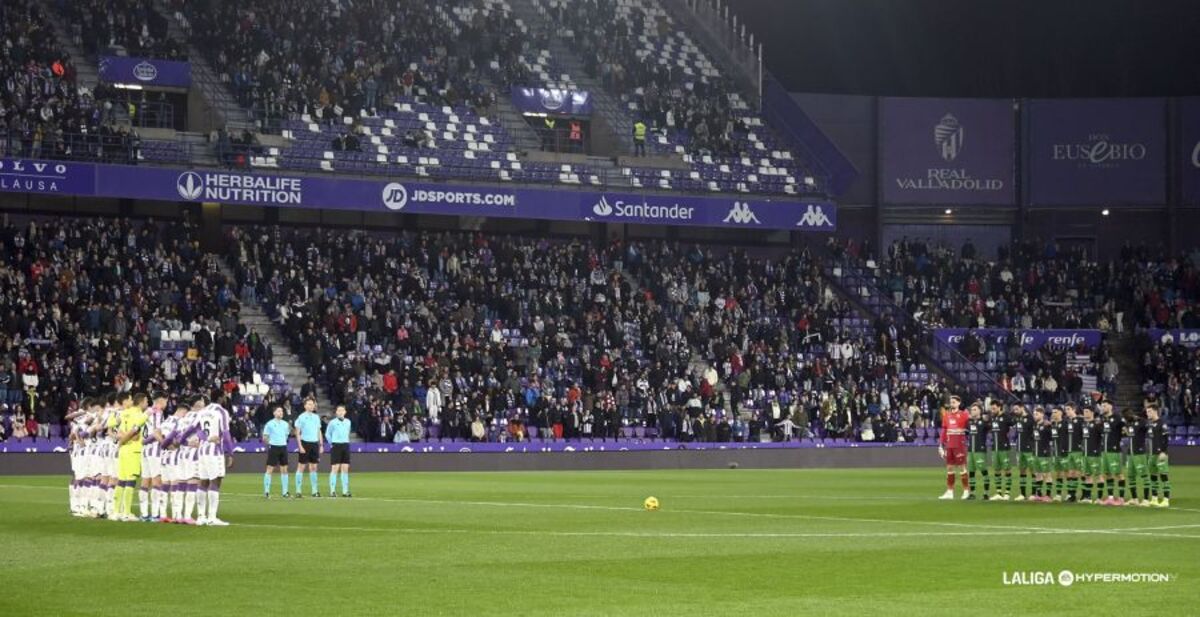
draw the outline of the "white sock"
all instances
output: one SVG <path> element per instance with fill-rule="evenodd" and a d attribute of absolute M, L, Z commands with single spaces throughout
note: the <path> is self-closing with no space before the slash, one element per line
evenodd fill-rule
<path fill-rule="evenodd" d="M 182 518 L 182 514 L 184 495 L 177 487 L 170 492 L 170 499 L 172 506 L 173 518 L 178 520 Z"/>
<path fill-rule="evenodd" d="M 164 494 L 160 488 L 155 487 L 151 489 L 150 503 L 151 501 L 151 518 L 161 518 L 164 514 L 162 494 Z"/>
<path fill-rule="evenodd" d="M 143 488 L 139 490 L 138 504 L 139 502 L 139 515 L 144 518 L 149 516 L 149 489 Z"/>
<path fill-rule="evenodd" d="M 87 487 L 85 496 L 88 509 L 93 512 L 99 511 L 98 505 L 99 501 L 98 496 L 99 487 L 93 483 L 91 486 Z"/>
<path fill-rule="evenodd" d="M 184 491 L 184 507 L 181 519 L 191 519 L 196 503 L 196 491 Z"/>
<path fill-rule="evenodd" d="M 195 491 L 197 511 L 196 519 L 201 519 L 206 518 L 207 510 L 207 490 L 204 489 L 197 486 Z"/>
<path fill-rule="evenodd" d="M 106 486 L 105 489 L 104 504 L 106 516 L 112 516 L 116 510 L 115 496 L 116 492 L 113 486 Z"/>
<path fill-rule="evenodd" d="M 208 490 L 208 518 L 216 520 L 219 506 L 219 491 L 215 490 Z"/>

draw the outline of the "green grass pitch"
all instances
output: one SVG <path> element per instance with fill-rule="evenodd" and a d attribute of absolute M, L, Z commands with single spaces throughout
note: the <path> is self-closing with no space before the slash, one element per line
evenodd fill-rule
<path fill-rule="evenodd" d="M 774 615 L 1196 615 L 1200 597 L 1200 467 L 1174 467 L 1172 509 L 1118 508 L 1081 505 L 937 501 L 944 483 L 940 470 L 749 470 L 503 473 L 354 474 L 354 499 L 263 500 L 260 475 L 236 475 L 227 480 L 221 509 L 228 528 L 203 528 L 77 519 L 67 515 L 65 477 L 0 477 L 0 615 L 521 615 L 525 616 Z M 1063 572 L 1166 573 L 1168 582 L 1005 585 L 1005 572 Z M 659 498 L 663 509 L 647 513 L 640 504 L 650 494 Z"/>

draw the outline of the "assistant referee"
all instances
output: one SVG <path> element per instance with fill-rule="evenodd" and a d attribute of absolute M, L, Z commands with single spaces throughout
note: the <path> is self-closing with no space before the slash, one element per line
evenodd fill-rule
<path fill-rule="evenodd" d="M 282 495 L 285 499 L 289 497 L 289 487 L 287 453 L 287 443 L 291 432 L 288 422 L 283 419 L 284 411 L 282 407 L 276 407 L 273 411 L 273 419 L 267 422 L 263 429 L 262 434 L 263 441 L 268 445 L 266 468 L 263 481 L 264 497 L 270 499 L 270 494 L 273 470 L 280 472 L 282 491 Z"/>
<path fill-rule="evenodd" d="M 342 484 L 342 497 L 351 497 L 349 485 L 350 454 L 349 449 L 349 443 L 351 428 L 351 421 L 345 417 L 347 411 L 344 406 L 340 405 L 335 408 L 336 417 L 330 420 L 326 427 L 325 436 L 330 445 L 331 459 L 331 468 L 329 478 L 329 492 L 331 497 L 336 497 L 337 479 L 340 473 Z"/>

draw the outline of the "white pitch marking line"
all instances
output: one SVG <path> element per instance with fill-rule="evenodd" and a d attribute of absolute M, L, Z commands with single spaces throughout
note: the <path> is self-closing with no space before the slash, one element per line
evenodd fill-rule
<path fill-rule="evenodd" d="M 893 533 L 871 532 L 862 533 L 856 532 L 735 532 L 731 533 L 715 532 L 674 532 L 556 531 L 473 529 L 391 528 L 262 524 L 252 523 L 234 523 L 236 527 L 291 529 L 302 530 L 357 531 L 374 533 L 385 532 L 439 535 L 456 535 L 460 534 L 583 537 L 673 538 L 764 538 L 768 539 L 791 538 L 867 538 L 973 536 L 1012 536 L 1012 531 L 1000 532 L 901 532 Z M 1058 533 L 1030 530 L 1016 535 L 1044 535 Z"/>
<path fill-rule="evenodd" d="M 1043 527 L 994 525 L 940 521 L 921 521 L 790 514 L 678 509 L 671 509 L 672 513 L 802 520 L 820 520 L 836 522 L 928 525 L 973 529 L 1009 530 L 1004 533 L 1031 534 L 1087 534 L 1134 535 L 1179 538 L 1200 538 L 1200 536 L 1170 534 L 1144 533 L 1138 530 L 1102 529 L 1060 529 Z M 369 497 L 357 497 L 352 500 L 439 505 L 471 505 L 493 507 L 562 509 L 641 512 L 643 508 L 579 504 L 542 504 L 518 502 L 470 501 Z M 1 487 L 66 491 L 67 487 L 32 485 L 0 484 Z M 928 535 L 1004 535 L 997 533 L 972 533 L 952 534 L 945 531 Z M 228 497 L 255 498 L 260 496 L 250 493 L 224 493 Z M 357 528 L 366 531 L 380 531 L 373 528 Z M 588 533 L 584 532 L 553 532 L 558 533 Z M 903 535 L 887 533 L 882 536 Z M 353 530 L 353 528 L 338 528 L 333 529 Z"/>

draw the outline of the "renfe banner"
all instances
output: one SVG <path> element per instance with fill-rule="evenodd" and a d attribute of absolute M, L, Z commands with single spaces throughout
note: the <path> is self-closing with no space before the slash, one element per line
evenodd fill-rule
<path fill-rule="evenodd" d="M 1166 126 L 1165 99 L 1139 99 L 1035 100 L 1027 103 L 1029 158 L 1029 200 L 1031 205 L 1090 205 L 1129 204 L 1152 205 L 1166 203 Z"/>
<path fill-rule="evenodd" d="M 1148 329 L 1146 332 L 1152 341 L 1157 342 L 1169 342 L 1191 348 L 1200 347 L 1200 330 L 1192 329 Z"/>
<path fill-rule="evenodd" d="M 1093 348 L 1101 343 L 1103 333 L 1099 330 L 1083 329 L 1079 330 L 1059 329 L 1037 330 L 1014 330 L 995 328 L 979 328 L 975 329 L 957 328 L 942 328 L 934 330 L 934 336 L 943 342 L 957 349 L 969 331 L 995 345 L 1007 345 L 1011 336 L 1018 335 L 1022 350 L 1032 351 L 1047 347 L 1058 350 L 1078 348 L 1081 344 L 1086 348 Z"/>
<path fill-rule="evenodd" d="M 836 205 L 820 200 L 799 201 L 682 194 L 580 191 L 421 182 L 388 178 L 378 180 L 253 173 L 205 169 L 181 169 L 24 160 L 0 159 L 0 192 L 109 197 L 163 201 L 220 202 L 263 206 L 404 212 L 409 213 L 644 224 L 809 231 L 834 231 L 836 227 Z"/>
<path fill-rule="evenodd" d="M 579 91 L 556 89 L 520 87 L 513 86 L 511 91 L 514 106 L 522 113 L 539 113 L 574 116 L 590 116 L 593 111 L 592 96 L 586 91 Z"/>
<path fill-rule="evenodd" d="M 102 82 L 125 84 L 136 84 L 147 86 L 189 88 L 191 84 L 191 63 L 175 61 L 117 56 L 102 56 L 99 61 L 99 77 Z"/>
<path fill-rule="evenodd" d="M 1181 203 L 1186 206 L 1200 206 L 1200 97 L 1179 98 L 1178 111 L 1180 126 L 1180 151 Z"/>
<path fill-rule="evenodd" d="M 1014 187 L 1015 165 L 1015 118 L 1012 100 L 895 98 L 881 98 L 880 103 L 880 179 L 884 201 L 889 203 L 1014 205 L 1016 200 Z"/>

